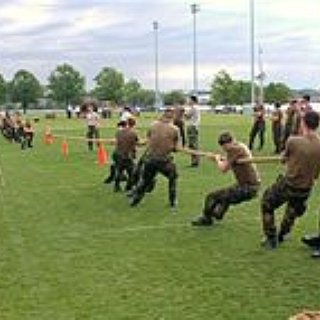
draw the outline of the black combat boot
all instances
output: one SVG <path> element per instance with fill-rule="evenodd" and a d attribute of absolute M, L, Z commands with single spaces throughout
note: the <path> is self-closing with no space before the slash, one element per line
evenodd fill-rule
<path fill-rule="evenodd" d="M 194 226 L 209 226 L 213 225 L 213 219 L 210 217 L 202 215 L 202 216 L 199 217 L 192 221 L 191 224 Z"/>
<path fill-rule="evenodd" d="M 311 256 L 313 258 L 320 258 L 320 246 L 316 248 L 313 252 Z"/>
<path fill-rule="evenodd" d="M 273 250 L 277 248 L 278 243 L 277 242 L 277 237 L 275 236 L 270 236 L 266 237 L 261 243 L 261 246 L 265 249 L 269 250 Z"/>
<path fill-rule="evenodd" d="M 305 237 L 304 235 L 301 239 L 302 242 L 312 249 L 319 248 L 320 248 L 320 236 L 318 235 L 313 236 L 307 235 Z"/>
<path fill-rule="evenodd" d="M 135 191 L 132 196 L 129 199 L 129 205 L 132 207 L 136 206 L 142 199 L 143 198 L 143 194 L 137 194 Z"/>
<path fill-rule="evenodd" d="M 110 173 L 108 177 L 106 178 L 105 178 L 104 182 L 105 184 L 109 184 L 113 182 L 115 177 L 115 165 L 111 165 L 110 168 Z"/>

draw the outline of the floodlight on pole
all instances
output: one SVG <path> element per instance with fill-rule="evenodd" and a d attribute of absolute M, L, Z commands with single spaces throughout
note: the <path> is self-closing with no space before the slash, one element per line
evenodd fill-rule
<path fill-rule="evenodd" d="M 159 109 L 160 105 L 159 83 L 159 67 L 158 44 L 158 35 L 159 25 L 158 21 L 153 21 L 154 40 L 154 44 L 155 64 L 155 109 Z"/>
<path fill-rule="evenodd" d="M 200 10 L 200 8 L 198 4 L 194 3 L 195 4 L 191 4 L 191 12 L 193 16 L 193 93 L 196 95 L 198 95 L 198 79 L 197 60 L 197 21 L 196 16 L 197 14 Z"/>
<path fill-rule="evenodd" d="M 254 0 L 249 0 L 250 2 L 250 35 L 251 55 L 251 102 L 252 108 L 254 107 L 255 103 L 255 17 Z"/>

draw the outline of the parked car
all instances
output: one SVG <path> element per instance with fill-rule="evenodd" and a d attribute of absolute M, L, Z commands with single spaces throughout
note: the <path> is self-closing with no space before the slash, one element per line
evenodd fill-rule
<path fill-rule="evenodd" d="M 214 107 L 214 112 L 217 113 L 225 114 L 234 113 L 236 112 L 236 108 L 235 106 L 225 105 L 218 105 Z"/>

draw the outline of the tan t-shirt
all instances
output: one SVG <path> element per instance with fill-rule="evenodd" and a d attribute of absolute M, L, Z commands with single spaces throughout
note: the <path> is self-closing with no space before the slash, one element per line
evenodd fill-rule
<path fill-rule="evenodd" d="M 285 175 L 290 186 L 297 188 L 305 189 L 310 188 L 314 184 L 314 180 L 319 177 L 320 169 L 320 137 L 315 133 L 308 136 L 294 136 L 289 138 L 287 142 L 286 147 L 284 154 L 286 165 L 286 171 Z"/>
<path fill-rule="evenodd" d="M 160 120 L 153 123 L 147 134 L 148 138 L 148 142 L 150 153 L 153 156 L 160 157 L 164 157 L 168 155 L 173 151 L 174 151 L 177 145 L 179 135 L 177 127 L 170 123 L 163 120 Z"/>
<path fill-rule="evenodd" d="M 118 154 L 124 157 L 131 157 L 131 158 L 135 157 L 136 148 L 138 140 L 138 138 L 137 134 L 133 130 L 129 128 L 124 128 L 126 129 L 119 129 L 116 134 L 116 150 Z"/>
<path fill-rule="evenodd" d="M 241 159 L 251 158 L 252 156 L 250 151 L 247 146 L 241 143 L 235 142 L 231 148 L 227 152 L 227 160 L 230 166 L 239 185 L 256 185 L 260 184 L 260 179 L 255 165 L 251 163 L 236 164 L 238 160 Z"/>
<path fill-rule="evenodd" d="M 185 113 L 185 109 L 181 106 L 176 106 L 174 110 L 174 121 L 181 122 L 183 122 Z"/>
<path fill-rule="evenodd" d="M 301 117 L 300 112 L 292 107 L 289 107 L 287 110 L 287 116 L 285 126 L 288 129 L 286 129 L 290 135 L 296 135 L 300 134 L 300 129 Z"/>
<path fill-rule="evenodd" d="M 201 113 L 198 105 L 192 105 L 188 111 L 187 111 L 185 115 L 187 122 L 187 126 L 194 126 L 198 128 L 200 124 L 201 118 Z"/>
<path fill-rule="evenodd" d="M 87 125 L 90 126 L 92 126 L 97 127 L 98 125 L 99 119 L 99 115 L 98 113 L 93 111 L 94 112 L 88 112 L 86 116 Z"/>

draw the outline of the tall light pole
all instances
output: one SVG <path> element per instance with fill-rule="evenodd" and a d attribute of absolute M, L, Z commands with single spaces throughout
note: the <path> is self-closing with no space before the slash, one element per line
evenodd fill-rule
<path fill-rule="evenodd" d="M 263 104 L 264 102 L 264 81 L 266 77 L 266 73 L 264 72 L 263 65 L 263 61 L 262 56 L 263 52 L 261 47 L 259 45 L 259 54 L 258 58 L 259 68 L 259 73 L 256 78 L 259 82 L 260 92 L 259 100 L 259 104 Z"/>
<path fill-rule="evenodd" d="M 158 54 L 158 34 L 159 24 L 157 21 L 153 21 L 154 41 L 154 49 L 155 57 L 155 109 L 158 110 L 160 106 L 159 83 L 159 70 L 158 61 L 159 63 Z"/>
<path fill-rule="evenodd" d="M 255 103 L 255 19 L 254 0 L 249 0 L 250 2 L 250 35 L 251 55 L 251 102 L 252 108 L 254 107 Z"/>
<path fill-rule="evenodd" d="M 196 15 L 200 10 L 200 8 L 198 4 L 194 3 L 195 4 L 191 4 L 191 12 L 193 15 L 193 92 L 197 97 L 198 93 L 198 80 L 197 61 L 197 35 L 196 31 L 197 23 Z"/>

